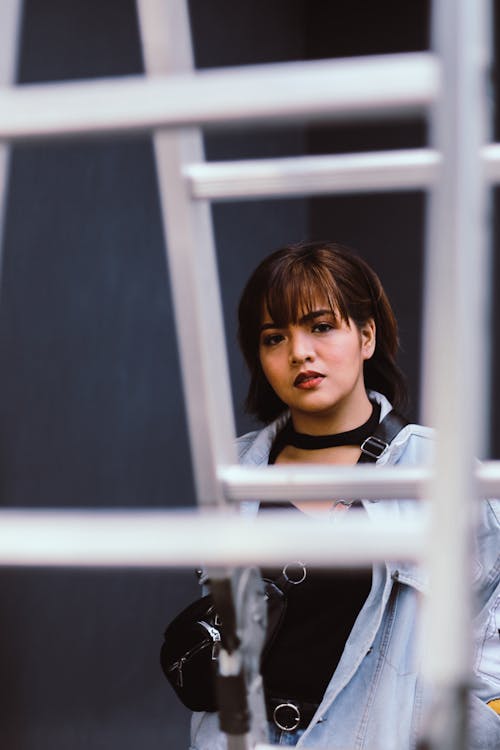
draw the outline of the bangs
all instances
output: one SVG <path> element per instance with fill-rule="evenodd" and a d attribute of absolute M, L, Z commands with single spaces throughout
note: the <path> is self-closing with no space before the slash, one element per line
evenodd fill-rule
<path fill-rule="evenodd" d="M 278 271 L 271 275 L 263 301 L 272 320 L 279 327 L 284 327 L 289 324 L 297 324 L 301 318 L 316 310 L 325 306 L 330 309 L 337 322 L 341 320 L 348 322 L 349 315 L 344 297 L 333 277 L 329 270 L 315 264 L 294 263 L 291 267 L 275 269 Z"/>

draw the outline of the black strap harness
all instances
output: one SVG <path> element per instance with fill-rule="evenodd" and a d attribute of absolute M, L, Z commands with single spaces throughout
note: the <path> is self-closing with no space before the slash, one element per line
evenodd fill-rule
<path fill-rule="evenodd" d="M 391 410 L 382 420 L 378 425 L 373 434 L 365 440 L 361 446 L 361 455 L 357 463 L 365 463 L 377 461 L 387 449 L 392 441 L 403 428 L 409 424 L 408 420 L 394 410 Z"/>

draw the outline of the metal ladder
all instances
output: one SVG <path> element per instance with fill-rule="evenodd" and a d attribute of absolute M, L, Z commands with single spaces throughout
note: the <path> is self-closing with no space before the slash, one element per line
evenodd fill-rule
<path fill-rule="evenodd" d="M 123 514 L 84 513 L 80 515 L 39 511 L 0 512 L 0 564 L 192 565 L 199 560 L 233 577 L 238 586 L 237 565 L 278 562 L 292 550 L 316 564 L 361 563 L 391 557 L 429 560 L 433 586 L 426 614 L 428 638 L 423 665 L 424 678 L 437 689 L 436 720 L 429 725 L 424 745 L 434 750 L 465 750 L 465 713 L 460 699 L 469 681 L 470 587 L 467 556 L 477 494 L 494 494 L 500 487 L 500 468 L 496 465 L 474 466 L 484 440 L 486 406 L 467 394 L 486 392 L 488 347 L 481 335 L 488 296 L 488 246 L 484 216 L 489 184 L 500 181 L 500 145 L 488 144 L 486 77 L 489 59 L 487 0 L 435 0 L 433 11 L 433 52 L 195 72 L 193 68 L 187 7 L 185 0 L 137 0 L 147 78 L 14 87 L 12 83 L 20 2 L 4 0 L 1 9 L 3 42 L 0 75 L 0 138 L 6 143 L 18 139 L 143 130 L 153 131 L 160 193 L 176 319 L 182 322 L 182 335 L 178 335 L 198 501 L 205 512 L 196 518 L 165 513 Z M 212 200 L 421 187 L 428 190 L 430 219 L 427 245 L 423 388 L 424 418 L 440 432 L 436 469 L 300 467 L 249 470 L 236 465 L 233 419 L 210 207 Z M 401 114 L 426 112 L 432 127 L 431 148 L 396 152 L 216 164 L 204 162 L 200 127 L 241 123 Z M 305 540 L 292 520 L 286 522 L 288 542 L 278 541 L 272 519 L 249 526 L 230 510 L 242 500 L 330 498 L 333 490 L 344 497 L 431 497 L 430 534 L 424 522 L 376 528 L 361 521 L 343 523 L 342 536 L 331 529 Z M 266 746 L 255 720 L 246 735 L 228 735 L 228 750 Z M 0 164 L 0 198 L 6 192 L 7 155 Z M 38 532 L 42 522 L 51 533 L 49 550 Z M 62 543 L 78 529 L 79 536 L 70 553 Z M 254 705 L 257 715 L 262 707 L 257 685 Z M 448 332 L 460 330 L 460 348 Z M 452 511 L 462 522 L 448 524 Z M 12 533 L 22 528 L 22 541 Z"/>

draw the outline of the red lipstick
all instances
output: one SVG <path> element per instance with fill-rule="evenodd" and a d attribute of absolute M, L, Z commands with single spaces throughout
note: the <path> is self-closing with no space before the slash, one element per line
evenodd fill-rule
<path fill-rule="evenodd" d="M 315 371 L 306 371 L 298 374 L 294 381 L 294 386 L 298 388 L 306 390 L 315 388 L 321 383 L 325 376 Z"/>

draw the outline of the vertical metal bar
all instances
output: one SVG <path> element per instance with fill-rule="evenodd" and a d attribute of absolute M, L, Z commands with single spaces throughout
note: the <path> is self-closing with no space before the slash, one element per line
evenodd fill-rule
<path fill-rule="evenodd" d="M 195 130 L 156 132 L 154 140 L 163 222 L 167 248 L 178 339 L 198 500 L 202 505 L 225 504 L 224 496 L 216 474 L 216 466 L 236 463 L 234 444 L 235 435 L 215 248 L 209 203 L 202 201 L 194 203 L 190 198 L 188 186 L 183 176 L 183 167 L 188 163 L 204 161 L 201 133 Z M 150 75 L 186 72 L 193 68 L 188 15 L 185 3 L 171 0 L 137 0 L 146 72 Z"/>
<path fill-rule="evenodd" d="M 22 0 L 4 0 L 0 5 L 0 87 L 7 87 L 15 83 L 17 67 L 19 40 L 22 12 Z M 10 147 L 5 143 L 0 143 L 0 279 L 2 265 L 4 228 L 6 217 L 6 209 L 8 186 L 8 180 L 10 160 Z"/>
<path fill-rule="evenodd" d="M 203 505 L 224 505 L 226 501 L 217 474 L 217 467 L 236 463 L 235 435 L 213 230 L 209 203 L 192 201 L 187 181 L 182 174 L 185 164 L 204 161 L 201 133 L 195 130 L 156 132 L 154 140 L 163 222 L 167 248 L 185 395 L 198 500 Z M 138 4 L 145 68 L 149 75 L 188 71 L 193 67 L 187 0 L 138 0 Z M 266 738 L 265 710 L 261 682 L 250 685 L 250 729 L 243 729 L 241 734 L 226 734 L 228 750 L 250 750 L 256 742 Z M 209 570 L 212 582 L 219 578 L 231 583 L 233 595 L 241 579 L 240 570 Z M 238 611 L 238 616 L 245 616 L 245 611 Z M 238 660 L 241 654 L 237 651 L 234 655 Z M 216 589 L 212 592 L 217 603 Z"/>
<path fill-rule="evenodd" d="M 486 374 L 488 290 L 487 286 L 486 193 L 479 150 L 485 143 L 487 118 L 486 87 L 488 8 L 487 0 L 438 0 L 433 7 L 433 27 L 435 47 L 442 60 L 441 98 L 433 112 L 432 129 L 433 144 L 442 154 L 441 180 L 431 192 L 429 232 L 426 265 L 424 401 L 424 419 L 437 427 L 439 437 L 436 459 L 436 477 L 430 489 L 433 521 L 429 549 L 431 592 L 426 618 L 423 677 L 435 690 L 435 701 L 429 717 L 424 747 L 436 750 L 464 750 L 468 745 L 466 729 L 466 702 L 471 670 L 471 556 L 477 488 L 474 476 L 474 460 L 484 439 L 485 422 Z"/>

